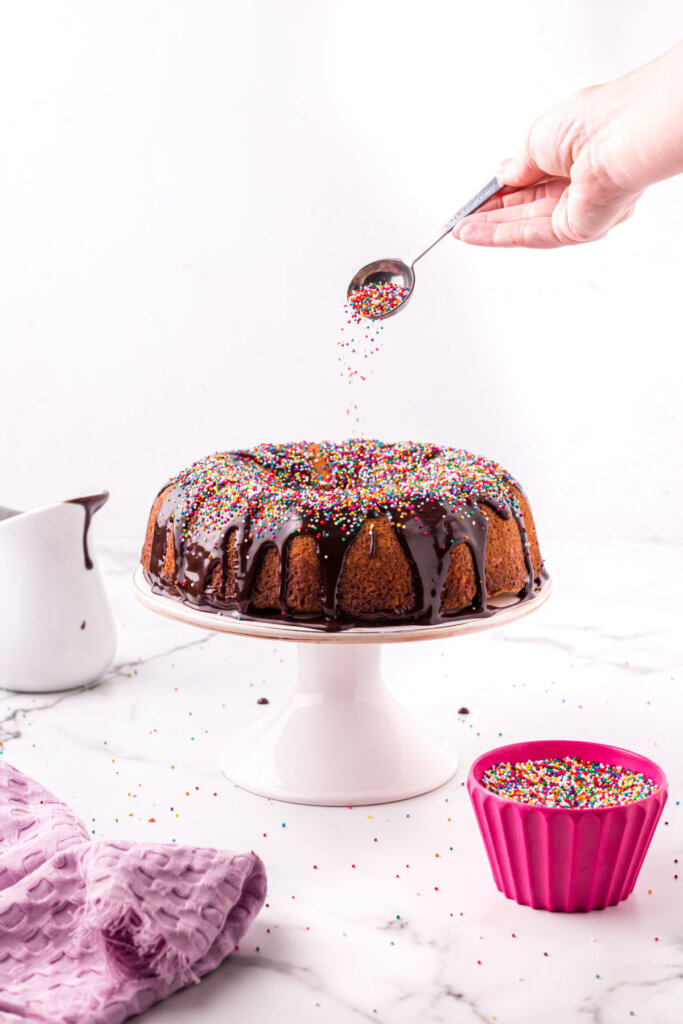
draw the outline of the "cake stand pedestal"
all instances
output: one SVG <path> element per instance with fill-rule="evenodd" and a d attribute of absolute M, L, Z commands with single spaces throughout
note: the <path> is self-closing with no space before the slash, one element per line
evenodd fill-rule
<path fill-rule="evenodd" d="M 153 592 L 140 567 L 133 578 L 136 595 L 146 607 L 162 615 L 201 628 L 255 638 L 298 643 L 299 673 L 293 693 L 282 706 L 268 710 L 262 719 L 226 743 L 220 755 L 220 768 L 232 782 L 256 794 L 296 803 L 334 806 L 376 804 L 408 798 L 430 791 L 453 777 L 458 765 L 457 753 L 418 723 L 386 689 L 380 670 L 382 644 L 442 638 L 482 631 L 519 619 L 543 606 L 551 591 L 550 579 L 532 601 L 522 602 L 511 594 L 488 602 L 497 609 L 495 616 L 426 626 L 378 626 L 328 632 L 269 619 L 251 620 L 208 612 Z"/>

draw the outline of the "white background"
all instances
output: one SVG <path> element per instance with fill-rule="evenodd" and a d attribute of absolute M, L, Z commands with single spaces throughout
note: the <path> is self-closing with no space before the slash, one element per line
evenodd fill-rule
<path fill-rule="evenodd" d="M 0 504 L 26 508 L 108 487 L 113 499 L 99 517 L 101 536 L 142 536 L 149 504 L 167 476 L 213 450 L 267 441 L 345 437 L 350 432 L 349 401 L 359 404 L 364 432 L 372 436 L 431 440 L 463 446 L 496 458 L 519 477 L 530 496 L 543 537 L 681 538 L 680 442 L 683 179 L 661 183 L 644 196 L 632 221 L 598 244 L 551 252 L 485 251 L 446 239 L 421 264 L 412 305 L 386 325 L 370 381 L 352 388 L 339 376 L 338 343 L 346 281 L 361 264 L 383 255 L 409 256 L 515 151 L 531 118 L 578 87 L 616 76 L 656 55 L 683 36 L 683 6 L 675 0 L 533 0 L 519 4 L 320 2 L 148 2 L 6 3 L 0 11 Z"/>

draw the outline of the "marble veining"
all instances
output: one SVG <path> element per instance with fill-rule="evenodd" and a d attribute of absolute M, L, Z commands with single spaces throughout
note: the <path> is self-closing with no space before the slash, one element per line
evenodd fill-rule
<path fill-rule="evenodd" d="M 1 755 L 71 804 L 94 836 L 256 849 L 270 873 L 267 905 L 236 953 L 214 974 L 143 1015 L 144 1024 L 221 1024 L 229 1015 L 244 1022 L 290 1019 L 302 1024 L 377 1021 L 385 1024 L 554 1021 L 560 1024 L 615 1024 L 628 1021 L 674 1024 L 683 1001 L 682 839 L 681 662 L 680 597 L 673 583 L 683 570 L 683 550 L 665 545 L 555 543 L 550 560 L 555 589 L 548 606 L 526 620 L 484 634 L 386 648 L 384 672 L 391 690 L 426 726 L 459 749 L 462 768 L 451 782 L 424 797 L 376 807 L 317 808 L 267 801 L 232 786 L 216 769 L 223 740 L 277 707 L 293 683 L 296 655 L 294 645 L 211 634 L 154 615 L 137 604 L 130 585 L 138 546 L 121 541 L 99 553 L 120 631 L 116 663 L 101 680 L 70 692 L 35 695 L 0 691 Z M 594 739 L 635 749 L 661 763 L 670 780 L 669 802 L 632 897 L 618 907 L 586 915 L 545 914 L 509 902 L 495 890 L 463 784 L 467 767 L 477 754 L 504 742 L 547 737 Z"/>

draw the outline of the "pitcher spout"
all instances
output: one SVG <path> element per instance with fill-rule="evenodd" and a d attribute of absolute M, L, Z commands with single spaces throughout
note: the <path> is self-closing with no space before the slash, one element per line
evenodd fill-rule
<path fill-rule="evenodd" d="M 16 510 L 5 507 L 0 506 L 0 522 L 14 517 L 23 514 L 18 510 Z"/>

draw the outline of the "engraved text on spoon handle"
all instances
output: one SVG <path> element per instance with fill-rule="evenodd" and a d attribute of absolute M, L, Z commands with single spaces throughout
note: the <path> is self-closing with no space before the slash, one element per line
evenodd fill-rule
<path fill-rule="evenodd" d="M 452 218 L 443 225 L 442 230 L 445 233 L 449 231 L 461 220 L 476 210 L 503 187 L 495 176 L 474 196 L 455 213 Z"/>
<path fill-rule="evenodd" d="M 495 176 L 483 188 L 455 213 L 451 219 L 441 227 L 438 237 L 432 241 L 415 256 L 409 265 L 412 266 L 428 252 L 451 231 L 454 226 L 461 220 L 477 209 L 503 187 Z"/>

